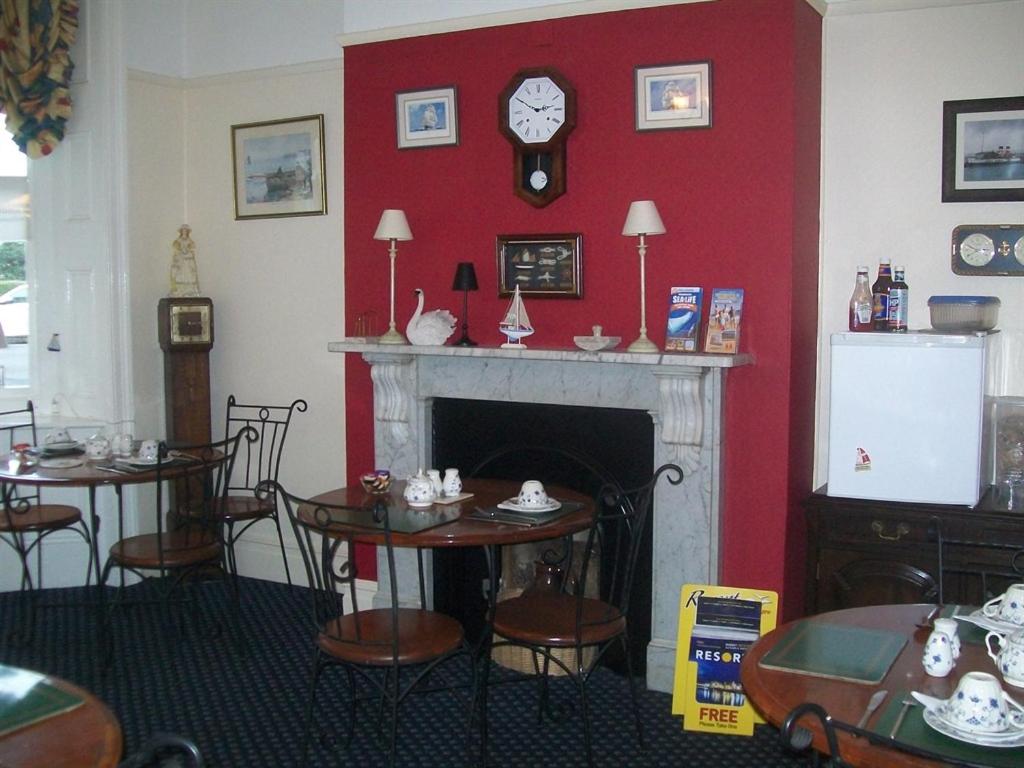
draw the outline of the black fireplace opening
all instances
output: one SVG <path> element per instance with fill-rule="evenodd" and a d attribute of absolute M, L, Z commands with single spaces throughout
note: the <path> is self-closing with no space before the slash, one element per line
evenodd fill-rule
<path fill-rule="evenodd" d="M 639 410 L 445 398 L 436 398 L 432 404 L 432 465 L 439 468 L 456 467 L 467 478 L 486 456 L 511 446 L 535 446 L 560 449 L 579 456 L 610 480 L 629 490 L 648 481 L 653 473 L 654 424 L 649 412 Z M 434 550 L 433 606 L 463 622 L 469 639 L 479 639 L 486 607 L 485 586 L 487 571 L 484 553 L 478 548 L 454 548 Z M 539 452 L 512 452 L 482 468 L 477 477 L 514 480 L 537 479 L 593 496 L 599 491 L 603 481 L 571 462 L 552 462 Z M 630 613 L 630 631 L 633 644 L 633 673 L 645 673 L 646 649 L 651 637 L 652 523 L 649 519 L 636 571 Z M 609 658 L 607 664 L 624 671 L 621 659 Z"/>

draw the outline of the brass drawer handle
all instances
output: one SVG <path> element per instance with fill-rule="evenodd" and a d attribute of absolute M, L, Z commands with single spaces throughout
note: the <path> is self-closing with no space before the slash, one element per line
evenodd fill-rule
<path fill-rule="evenodd" d="M 909 526 L 904 523 L 897 524 L 896 528 L 895 535 L 888 535 L 884 533 L 885 527 L 882 522 L 877 520 L 872 522 L 871 529 L 881 539 L 892 541 L 899 541 L 902 536 L 910 532 Z"/>

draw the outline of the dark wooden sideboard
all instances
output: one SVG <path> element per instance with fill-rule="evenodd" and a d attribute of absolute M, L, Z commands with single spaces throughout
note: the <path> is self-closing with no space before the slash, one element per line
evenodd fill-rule
<path fill-rule="evenodd" d="M 857 606 L 917 602 L 943 602 L 977 605 L 1002 592 L 1008 583 L 1024 581 L 1024 513 L 998 510 L 990 493 L 975 507 L 853 499 L 827 496 L 823 487 L 805 502 L 808 530 L 806 613 L 811 614 Z"/>

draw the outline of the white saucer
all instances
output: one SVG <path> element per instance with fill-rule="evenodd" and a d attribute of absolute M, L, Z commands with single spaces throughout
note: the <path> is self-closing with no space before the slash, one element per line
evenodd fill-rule
<path fill-rule="evenodd" d="M 995 631 L 1003 633 L 1010 633 L 1024 628 L 1024 626 L 990 617 L 984 615 L 981 609 L 977 609 L 966 615 L 958 615 L 953 617 L 970 622 L 988 631 Z"/>
<path fill-rule="evenodd" d="M 39 462 L 39 467 L 47 469 L 67 469 L 77 467 L 83 465 L 83 460 L 79 458 L 42 458 Z"/>
<path fill-rule="evenodd" d="M 428 508 L 432 506 L 434 502 L 412 502 L 407 500 L 406 503 L 408 507 L 415 508 Z"/>
<path fill-rule="evenodd" d="M 497 504 L 497 508 L 523 513 L 541 513 L 555 511 L 561 508 L 561 502 L 550 498 L 548 504 L 542 506 L 538 505 L 534 505 L 524 506 L 517 503 L 517 497 L 514 497 Z"/>
<path fill-rule="evenodd" d="M 40 448 L 42 450 L 73 450 L 79 448 L 81 444 L 76 441 L 64 441 L 58 442 L 44 443 Z"/>
<path fill-rule="evenodd" d="M 130 456 L 128 457 L 119 457 L 115 459 L 115 463 L 125 463 L 134 466 L 155 466 L 158 462 L 158 458 L 147 459 L 137 456 Z"/>
<path fill-rule="evenodd" d="M 1024 729 L 1014 728 L 999 733 L 977 732 L 964 730 L 946 720 L 941 713 L 941 709 L 929 709 L 925 708 L 924 719 L 927 725 L 946 736 L 957 740 L 976 745 L 997 748 L 1012 748 L 1024 746 Z"/>

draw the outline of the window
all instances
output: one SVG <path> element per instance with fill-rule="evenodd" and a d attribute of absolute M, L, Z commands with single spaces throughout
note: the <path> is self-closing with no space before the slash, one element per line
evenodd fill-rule
<path fill-rule="evenodd" d="M 31 382 L 29 344 L 31 325 L 31 298 L 28 281 L 30 197 L 28 179 L 28 159 L 16 146 L 8 132 L 4 131 L 0 135 L 0 389 L 5 394 L 14 394 L 13 390 L 20 390 L 25 394 Z"/>

